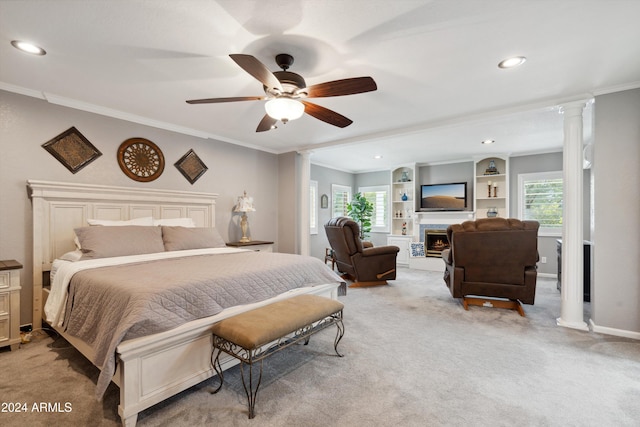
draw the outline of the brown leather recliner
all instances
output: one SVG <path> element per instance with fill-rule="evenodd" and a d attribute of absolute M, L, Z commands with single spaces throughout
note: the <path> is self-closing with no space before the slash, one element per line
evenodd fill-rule
<path fill-rule="evenodd" d="M 523 316 L 525 315 L 519 303 L 534 304 L 537 275 L 537 263 L 538 259 L 537 240 L 539 225 L 538 221 L 521 221 L 517 219 L 493 218 L 486 218 L 452 225 L 447 228 L 447 236 L 451 247 L 441 253 L 446 266 L 444 280 L 454 298 L 462 298 L 464 307 L 468 310 L 468 304 L 502 307 L 516 309 Z M 478 298 L 468 298 L 469 295 L 482 297 L 503 298 L 511 301 L 497 301 Z"/>
<path fill-rule="evenodd" d="M 362 286 L 382 284 L 386 284 L 386 280 L 394 280 L 396 276 L 396 259 L 399 248 L 395 246 L 365 247 L 359 237 L 359 226 L 353 219 L 346 217 L 336 217 L 328 221 L 324 226 L 328 240 L 334 252 L 338 271 L 355 282 L 352 286 Z"/>

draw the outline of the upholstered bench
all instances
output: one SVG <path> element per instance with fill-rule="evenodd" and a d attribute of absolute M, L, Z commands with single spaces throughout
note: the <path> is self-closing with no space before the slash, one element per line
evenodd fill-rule
<path fill-rule="evenodd" d="M 342 315 L 344 305 L 340 302 L 326 297 L 305 294 L 276 302 L 220 321 L 212 326 L 213 340 L 212 364 L 220 380 L 220 385 L 211 393 L 217 393 L 223 385 L 223 376 L 219 358 L 223 352 L 240 360 L 242 381 L 248 399 L 249 419 L 254 418 L 255 403 L 262 376 L 263 360 L 270 355 L 304 339 L 304 345 L 308 344 L 311 335 L 333 324 L 337 325 L 337 332 L 334 344 L 334 350 L 338 356 L 343 357 L 337 350 L 337 346 L 344 334 Z M 260 361 L 259 377 L 254 390 L 253 383 L 253 365 Z M 245 381 L 244 368 L 245 363 L 249 365 L 249 384 Z"/>

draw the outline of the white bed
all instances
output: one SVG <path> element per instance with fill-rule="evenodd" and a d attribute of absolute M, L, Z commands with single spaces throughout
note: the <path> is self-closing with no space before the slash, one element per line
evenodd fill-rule
<path fill-rule="evenodd" d="M 48 275 L 54 260 L 75 248 L 73 229 L 86 226 L 89 218 L 118 221 L 150 216 L 157 219 L 192 218 L 197 227 L 213 227 L 215 223 L 215 202 L 217 194 L 51 182 L 29 180 L 27 185 L 33 206 L 33 328 L 40 328 L 43 317 L 43 309 L 48 293 Z M 255 307 L 303 293 L 311 293 L 336 299 L 338 295 L 338 283 L 328 283 L 323 285 L 296 289 L 262 302 L 229 308 L 214 316 L 196 320 L 167 331 L 121 342 L 117 348 L 117 369 L 112 381 L 121 388 L 118 411 L 124 426 L 134 426 L 139 412 L 215 375 L 211 362 L 211 325 L 220 320 Z M 93 360 L 91 347 L 56 326 L 56 330 L 87 358 Z M 232 357 L 221 362 L 224 370 L 238 363 Z"/>

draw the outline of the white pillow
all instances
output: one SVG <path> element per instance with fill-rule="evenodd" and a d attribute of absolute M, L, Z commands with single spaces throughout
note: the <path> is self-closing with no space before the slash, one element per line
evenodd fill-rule
<path fill-rule="evenodd" d="M 50 273 L 50 284 L 52 284 L 54 280 L 55 275 L 58 269 L 63 263 L 70 262 L 74 262 L 80 260 L 83 254 L 79 249 L 74 251 L 68 252 L 62 255 L 58 258 L 54 260 L 51 266 Z"/>
<path fill-rule="evenodd" d="M 71 262 L 79 261 L 83 254 L 81 250 L 74 250 L 76 251 L 71 251 L 64 254 L 59 257 L 58 259 Z"/>
<path fill-rule="evenodd" d="M 191 218 L 169 218 L 165 219 L 161 219 L 153 220 L 153 225 L 158 226 L 177 226 L 191 228 L 195 228 L 195 221 Z"/>
<path fill-rule="evenodd" d="M 130 225 L 149 226 L 154 226 L 153 217 L 143 217 L 141 218 L 136 218 L 129 220 L 109 220 L 91 219 L 87 219 L 88 224 L 94 226 L 126 226 Z"/>

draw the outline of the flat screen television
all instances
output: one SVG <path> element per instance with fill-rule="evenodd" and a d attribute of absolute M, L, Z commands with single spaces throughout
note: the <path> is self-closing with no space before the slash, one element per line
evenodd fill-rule
<path fill-rule="evenodd" d="M 421 185 L 421 202 L 420 211 L 455 211 L 466 210 L 467 206 L 467 182 L 456 183 L 434 184 Z"/>

